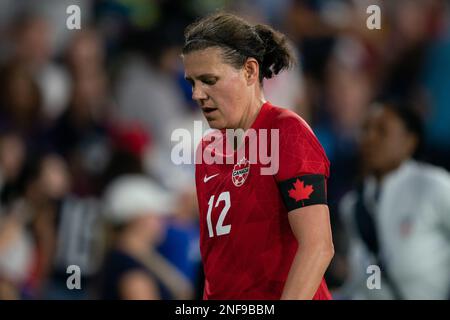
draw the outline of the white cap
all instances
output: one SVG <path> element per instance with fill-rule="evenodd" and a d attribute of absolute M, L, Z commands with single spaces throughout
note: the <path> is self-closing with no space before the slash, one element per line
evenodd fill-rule
<path fill-rule="evenodd" d="M 125 175 L 116 179 L 106 188 L 104 199 L 105 213 L 110 221 L 114 223 L 124 223 L 136 217 L 149 214 L 162 216 L 170 214 L 174 201 L 169 192 L 166 191 L 149 178 L 143 175 Z"/>

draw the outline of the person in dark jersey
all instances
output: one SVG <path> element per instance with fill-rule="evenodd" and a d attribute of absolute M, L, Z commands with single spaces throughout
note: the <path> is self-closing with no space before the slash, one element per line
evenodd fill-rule
<path fill-rule="evenodd" d="M 107 219 L 114 228 L 112 245 L 106 256 L 103 269 L 100 273 L 102 277 L 101 282 L 100 298 L 108 300 L 152 300 L 187 299 L 192 298 L 193 290 L 190 284 L 180 271 L 156 251 L 156 246 L 164 237 L 164 225 L 162 217 L 171 212 L 172 196 L 149 178 L 143 175 L 133 174 L 119 176 L 109 185 L 105 192 L 104 200 L 105 204 L 104 209 Z"/>
<path fill-rule="evenodd" d="M 200 246 L 205 276 L 204 299 L 316 299 L 327 300 L 332 298 L 324 279 L 324 274 L 334 254 L 325 186 L 330 173 L 330 164 L 322 147 L 308 124 L 296 113 L 278 107 L 265 100 L 262 86 L 263 78 L 270 78 L 295 62 L 285 36 L 266 25 L 259 24 L 253 25 L 235 15 L 221 12 L 204 18 L 187 27 L 182 55 L 186 79 L 192 86 L 192 97 L 199 105 L 212 131 L 203 137 L 196 154 L 196 184 L 200 215 Z M 261 150 L 266 150 L 273 161 L 271 171 L 261 157 Z M 239 130 L 245 134 L 234 134 Z"/>

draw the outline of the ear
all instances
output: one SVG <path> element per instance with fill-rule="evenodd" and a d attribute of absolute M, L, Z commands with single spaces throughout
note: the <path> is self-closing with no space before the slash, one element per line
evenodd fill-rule
<path fill-rule="evenodd" d="M 247 83 L 247 85 L 252 85 L 259 82 L 259 65 L 258 61 L 254 58 L 251 57 L 247 59 L 247 60 L 244 64 L 244 73 Z"/>

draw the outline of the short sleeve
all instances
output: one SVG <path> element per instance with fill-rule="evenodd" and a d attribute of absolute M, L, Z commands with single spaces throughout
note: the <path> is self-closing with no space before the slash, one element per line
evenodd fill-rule
<path fill-rule="evenodd" d="M 330 164 L 323 148 L 309 126 L 302 118 L 291 115 L 283 116 L 277 121 L 276 128 L 279 129 L 279 168 L 275 178 L 278 182 L 299 176 L 306 175 L 322 175 L 329 178 L 329 168 Z"/>
<path fill-rule="evenodd" d="M 276 123 L 276 128 L 279 129 L 279 166 L 278 171 L 275 177 L 285 205 L 289 211 L 308 206 L 319 204 L 327 204 L 327 186 L 326 181 L 329 176 L 329 161 L 320 143 L 307 123 L 301 118 L 293 114 L 281 115 Z"/>

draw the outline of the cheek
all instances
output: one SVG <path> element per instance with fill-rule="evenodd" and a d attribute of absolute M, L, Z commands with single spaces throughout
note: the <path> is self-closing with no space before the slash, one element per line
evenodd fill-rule
<path fill-rule="evenodd" d="M 242 80 L 240 76 L 235 76 L 226 81 L 221 87 L 221 91 L 224 104 L 222 105 L 223 109 L 227 111 L 232 112 L 233 115 L 237 115 L 236 112 L 241 109 L 241 105 L 245 103 L 245 98 L 247 95 L 245 89 L 245 84 Z"/>
<path fill-rule="evenodd" d="M 390 135 L 382 140 L 379 146 L 379 151 L 377 155 L 378 162 L 382 163 L 382 164 L 387 166 L 391 166 L 400 162 L 401 162 L 405 155 L 404 148 L 403 144 L 402 146 L 402 141 L 399 137 Z"/>
<path fill-rule="evenodd" d="M 390 150 L 393 155 L 394 159 L 401 160 L 408 156 L 409 152 L 410 152 L 406 137 L 399 135 L 397 136 L 392 138 L 390 144 Z"/>

